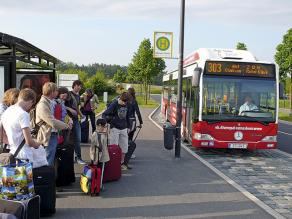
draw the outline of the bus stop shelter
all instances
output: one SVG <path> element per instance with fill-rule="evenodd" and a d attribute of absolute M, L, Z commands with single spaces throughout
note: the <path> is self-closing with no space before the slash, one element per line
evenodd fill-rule
<path fill-rule="evenodd" d="M 28 87 L 34 89 L 40 96 L 43 83 L 50 81 L 55 82 L 56 72 L 56 65 L 59 61 L 58 59 L 49 54 L 26 41 L 22 39 L 0 32 L 0 99 L 2 99 L 4 93 L 7 89 L 15 87 L 20 89 Z"/>

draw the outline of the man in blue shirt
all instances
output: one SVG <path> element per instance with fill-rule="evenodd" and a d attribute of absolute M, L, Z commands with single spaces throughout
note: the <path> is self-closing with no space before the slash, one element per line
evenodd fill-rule
<path fill-rule="evenodd" d="M 128 107 L 127 103 L 129 98 L 127 92 L 125 92 L 121 94 L 119 98 L 113 101 L 108 107 L 102 115 L 102 117 L 106 119 L 109 124 L 110 122 L 110 130 L 109 143 L 110 145 L 114 144 L 119 145 L 122 151 L 122 156 L 121 165 L 124 161 L 124 157 L 128 150 L 128 128 L 130 123 L 129 120 Z M 126 166 L 122 165 L 122 170 L 126 170 L 127 168 Z"/>

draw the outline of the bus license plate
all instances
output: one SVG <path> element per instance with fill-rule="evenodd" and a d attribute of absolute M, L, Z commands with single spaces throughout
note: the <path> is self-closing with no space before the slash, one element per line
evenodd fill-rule
<path fill-rule="evenodd" d="M 228 146 L 229 148 L 238 149 L 246 149 L 247 148 L 247 144 L 243 143 L 229 143 Z"/>

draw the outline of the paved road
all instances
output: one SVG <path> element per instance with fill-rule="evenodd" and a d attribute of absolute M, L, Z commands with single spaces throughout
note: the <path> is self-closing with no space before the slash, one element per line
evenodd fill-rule
<path fill-rule="evenodd" d="M 175 219 L 206 218 L 272 218 L 271 216 L 223 180 L 200 162 L 184 151 L 182 151 L 182 155 L 183 159 L 178 160 L 174 159 L 173 152 L 166 151 L 162 146 L 162 133 L 148 118 L 148 114 L 153 110 L 149 109 L 142 110 L 144 122 L 142 131 L 138 138 L 137 142 L 136 159 L 132 160 L 133 169 L 124 173 L 121 181 L 106 184 L 106 190 L 102 193 L 100 197 L 91 197 L 80 192 L 78 182 L 69 187 L 64 187 L 62 192 L 58 192 L 57 205 L 57 213 L 51 218 L 68 218 L 72 219 L 111 218 L 171 218 Z M 89 145 L 83 145 L 82 149 L 83 155 L 88 157 L 88 153 Z M 81 170 L 81 165 L 76 165 L 77 174 L 78 178 Z"/>
<path fill-rule="evenodd" d="M 278 140 L 278 149 L 286 152 L 292 154 L 292 123 L 280 122 L 279 123 Z"/>
<path fill-rule="evenodd" d="M 279 124 L 278 141 L 278 149 L 286 152 L 292 154 L 292 123 L 285 123 L 280 121 Z M 152 95 L 151 97 L 159 103 L 161 102 L 161 95 Z"/>

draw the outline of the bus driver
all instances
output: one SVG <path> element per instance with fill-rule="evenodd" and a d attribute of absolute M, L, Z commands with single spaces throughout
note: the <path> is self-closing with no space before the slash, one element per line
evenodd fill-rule
<path fill-rule="evenodd" d="M 240 106 L 239 113 L 240 116 L 242 113 L 242 112 L 249 111 L 257 111 L 258 109 L 258 108 L 253 102 L 251 97 L 250 96 L 246 96 L 245 98 L 245 102 L 244 104 Z"/>

